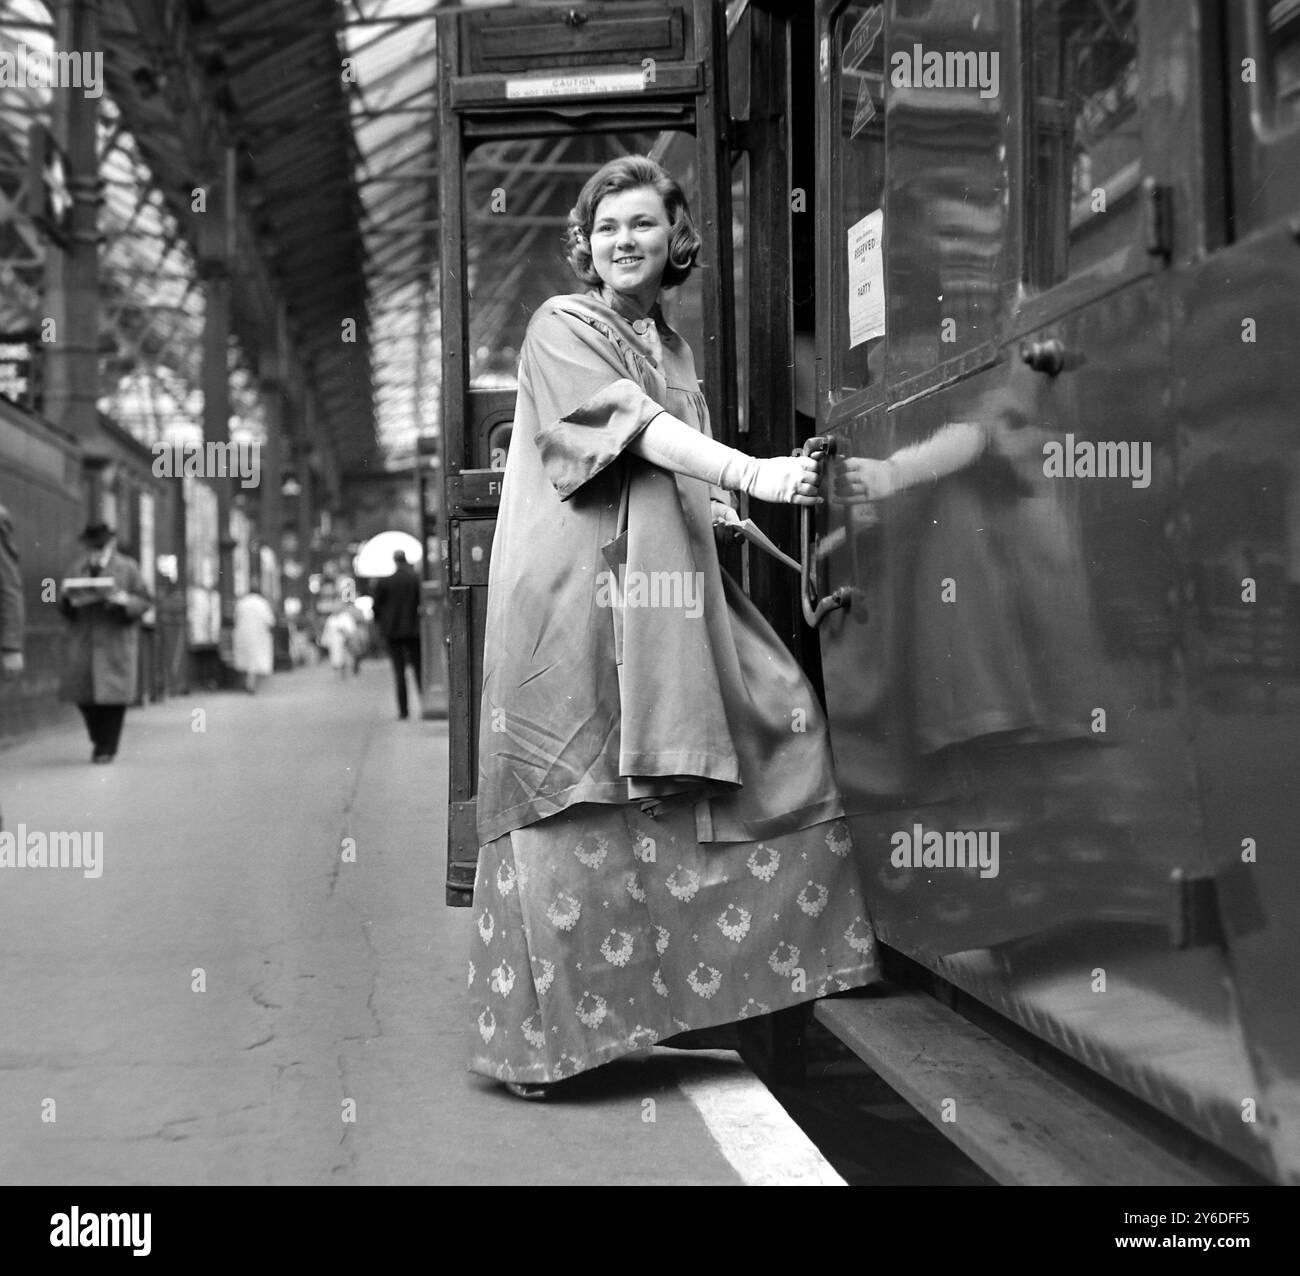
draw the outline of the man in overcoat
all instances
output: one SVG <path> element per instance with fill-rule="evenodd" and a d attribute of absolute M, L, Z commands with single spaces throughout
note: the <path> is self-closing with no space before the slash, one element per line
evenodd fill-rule
<path fill-rule="evenodd" d="M 24 637 L 24 602 L 18 554 L 10 517 L 6 508 L 0 504 L 0 681 L 21 676 L 24 669 L 23 645 Z"/>
<path fill-rule="evenodd" d="M 126 708 L 137 700 L 139 621 L 154 602 L 136 561 L 116 550 L 114 530 L 101 521 L 88 525 L 80 538 L 87 552 L 73 563 L 66 575 L 71 578 L 102 578 L 107 582 L 101 592 L 60 590 L 59 609 L 70 622 L 65 641 L 61 698 L 78 704 L 93 745 L 92 762 L 111 763 L 117 751 Z"/>
<path fill-rule="evenodd" d="M 407 561 L 404 551 L 396 550 L 393 554 L 395 569 L 391 576 L 378 580 L 374 596 L 375 619 L 386 642 L 393 668 L 400 719 L 408 718 L 408 701 L 405 669 L 409 665 L 416 684 L 417 692 L 421 692 L 421 655 L 419 610 L 421 587 L 420 577 Z"/>
<path fill-rule="evenodd" d="M 3 661 L 0 671 L 2 677 L 17 677 L 23 673 L 24 602 L 18 554 L 10 516 L 6 508 L 0 504 L 0 655 Z"/>

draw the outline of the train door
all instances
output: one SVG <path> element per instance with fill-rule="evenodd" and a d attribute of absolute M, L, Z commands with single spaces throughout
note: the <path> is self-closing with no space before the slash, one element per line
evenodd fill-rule
<path fill-rule="evenodd" d="M 1300 306 L 1300 11 L 1253 0 L 1223 7 L 1226 40 L 1210 27 L 1204 72 L 1228 108 L 1221 135 L 1211 135 L 1203 172 L 1205 251 L 1180 280 L 1173 328 L 1175 409 L 1181 427 L 1177 477 L 1181 514 L 1177 545 L 1185 571 L 1191 713 L 1207 840 L 1256 883 L 1266 925 L 1227 933 L 1244 1028 L 1263 1085 L 1253 1125 L 1271 1141 L 1281 1176 L 1300 1180 L 1300 1022 L 1289 972 L 1300 969 L 1300 866 L 1291 852 L 1297 809 L 1294 760 L 1300 750 L 1300 420 L 1295 407 L 1295 339 Z"/>
<path fill-rule="evenodd" d="M 1240 892 L 1204 822 L 1186 674 L 1196 645 L 1186 626 L 1173 344 L 1178 275 L 1192 260 L 1203 107 L 1216 91 L 1201 80 L 1197 6 L 1045 0 L 939 8 L 824 0 L 819 6 L 819 427 L 835 439 L 834 484 L 817 554 L 826 567 L 820 593 L 848 597 L 819 630 L 836 766 L 882 937 L 888 945 L 1266 1173 L 1273 1169 L 1262 1125 L 1241 1118 L 1259 1088 L 1229 962 L 1227 934 L 1252 928 L 1251 892 Z"/>
<path fill-rule="evenodd" d="M 439 18 L 442 420 L 449 627 L 449 790 L 446 896 L 450 905 L 470 905 L 478 851 L 475 800 L 484 625 L 491 547 L 512 420 L 517 356 L 529 318 L 546 297 L 581 290 L 564 263 L 562 240 L 567 216 L 585 179 L 601 164 L 619 155 L 683 147 L 689 176 L 684 186 L 704 240 L 702 270 L 671 317 L 700 358 L 715 434 L 734 442 L 735 422 L 731 343 L 729 183 L 726 156 L 726 71 L 722 8 L 711 0 L 675 0 L 669 3 L 600 3 L 456 13 Z"/>

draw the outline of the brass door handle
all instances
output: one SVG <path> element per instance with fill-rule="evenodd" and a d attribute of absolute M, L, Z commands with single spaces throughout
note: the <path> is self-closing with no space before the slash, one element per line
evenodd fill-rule
<path fill-rule="evenodd" d="M 1021 346 L 1020 351 L 1023 362 L 1033 370 L 1055 376 L 1063 370 L 1065 365 L 1065 348 L 1060 340 L 1053 338 L 1043 340 L 1026 341 Z"/>
<path fill-rule="evenodd" d="M 849 605 L 850 591 L 844 587 L 820 598 L 813 561 L 813 541 L 812 522 L 814 506 L 802 505 L 801 510 L 800 535 L 800 591 L 802 612 L 806 623 L 816 629 L 829 612 Z M 815 436 L 805 441 L 799 453 L 806 456 L 820 450 L 828 458 L 835 453 L 835 439 L 829 436 Z"/>

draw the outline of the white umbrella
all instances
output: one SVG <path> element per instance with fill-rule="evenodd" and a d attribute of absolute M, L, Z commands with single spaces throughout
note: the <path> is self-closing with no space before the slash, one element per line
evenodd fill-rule
<path fill-rule="evenodd" d="M 357 578 L 376 578 L 390 576 L 395 568 L 392 553 L 396 550 L 403 550 L 410 565 L 416 565 L 422 560 L 422 549 L 417 538 L 405 532 L 393 530 L 380 533 L 362 545 L 353 560 L 354 573 Z"/>

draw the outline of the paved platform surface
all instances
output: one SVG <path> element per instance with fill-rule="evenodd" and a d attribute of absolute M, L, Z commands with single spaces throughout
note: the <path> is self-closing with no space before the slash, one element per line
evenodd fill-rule
<path fill-rule="evenodd" d="M 839 1183 L 837 1176 L 736 1056 L 670 1053 L 593 1072 L 560 1103 L 528 1104 L 464 1070 L 469 1025 L 464 988 L 470 911 L 443 905 L 447 724 L 396 720 L 387 665 L 369 661 L 358 678 L 340 682 L 322 665 L 275 676 L 256 697 L 233 693 L 196 694 L 130 712 L 116 763 L 93 767 L 81 728 L 52 730 L 0 751 L 0 802 L 6 831 L 102 833 L 101 876 L 69 868 L 0 868 L 0 1182 L 62 1184 L 642 1184 Z M 355 841 L 355 863 L 343 859 L 345 839 Z"/>

